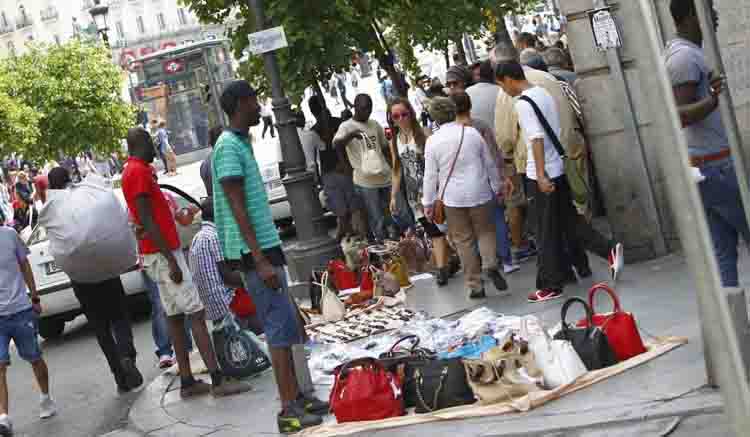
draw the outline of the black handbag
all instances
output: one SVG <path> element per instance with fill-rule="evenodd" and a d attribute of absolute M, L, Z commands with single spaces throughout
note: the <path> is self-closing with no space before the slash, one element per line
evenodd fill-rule
<path fill-rule="evenodd" d="M 257 374 L 271 367 L 270 360 L 257 343 L 252 332 L 241 328 L 232 315 L 227 315 L 221 326 L 213 330 L 213 339 L 217 360 L 222 371 L 226 375 L 231 377 L 242 378 Z"/>
<path fill-rule="evenodd" d="M 395 372 L 402 365 L 407 366 L 411 364 L 437 359 L 434 352 L 424 348 L 419 348 L 420 338 L 415 335 L 409 335 L 402 338 L 395 343 L 388 352 L 382 353 L 379 357 L 380 362 L 387 370 Z M 404 350 L 397 350 L 400 345 L 407 341 L 413 342 L 411 348 Z"/>
<path fill-rule="evenodd" d="M 570 342 L 588 370 L 596 370 L 611 366 L 618 363 L 616 356 L 607 339 L 605 334 L 599 327 L 595 327 L 592 320 L 593 312 L 590 306 L 582 299 L 574 297 L 567 300 L 563 306 L 561 311 L 562 323 L 562 329 L 553 338 L 557 340 L 566 340 Z M 589 327 L 577 327 L 569 325 L 566 321 L 567 312 L 570 306 L 577 303 L 582 304 L 585 308 Z"/>
<path fill-rule="evenodd" d="M 476 399 L 472 390 L 468 384 L 464 365 L 459 357 L 454 359 L 425 361 L 413 364 L 408 367 L 409 372 L 406 377 L 403 390 L 405 402 L 413 400 L 418 414 L 427 413 L 447 408 L 476 403 Z"/>

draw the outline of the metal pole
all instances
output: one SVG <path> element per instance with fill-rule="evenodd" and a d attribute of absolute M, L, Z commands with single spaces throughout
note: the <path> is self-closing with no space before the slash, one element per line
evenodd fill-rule
<path fill-rule="evenodd" d="M 668 116 L 672 138 L 664 138 L 658 146 L 660 152 L 663 171 L 668 181 L 666 185 L 688 264 L 694 275 L 698 296 L 698 304 L 702 327 L 705 353 L 711 357 L 711 362 L 723 395 L 725 411 L 737 436 L 745 436 L 750 426 L 750 392 L 748 388 L 747 373 L 740 352 L 738 337 L 730 317 L 729 305 L 721 287 L 714 251 L 697 186 L 691 174 L 686 142 L 674 99 L 672 87 L 662 56 L 662 49 L 656 28 L 657 21 L 649 0 L 639 0 L 644 28 L 648 32 L 650 48 L 647 52 L 656 74 L 644 79 L 652 84 L 661 105 L 659 110 L 665 110 Z"/>
<path fill-rule="evenodd" d="M 298 133 L 295 118 L 291 110 L 291 105 L 283 89 L 280 71 L 274 51 L 263 54 L 266 74 L 271 83 L 273 100 L 273 109 L 276 117 L 286 173 L 283 180 L 298 236 L 297 242 L 287 247 L 286 251 L 289 260 L 290 274 L 294 282 L 308 282 L 313 268 L 324 265 L 340 251 L 337 242 L 328 236 L 322 209 L 314 182 L 314 174 L 307 170 L 307 164 Z M 247 0 L 254 14 L 256 21 L 256 30 L 260 31 L 267 28 L 262 0 Z"/>
<path fill-rule="evenodd" d="M 750 186 L 747 181 L 750 173 L 749 161 L 743 147 L 732 98 L 730 91 L 727 89 L 721 96 L 719 100 L 719 106 L 723 124 L 726 130 L 733 159 L 746 218 L 750 224 Z M 712 1 L 702 0 L 697 0 L 695 4 L 704 38 L 704 49 L 709 59 L 713 60 L 715 74 L 725 75 L 725 70 L 713 20 L 713 10 Z"/>
<path fill-rule="evenodd" d="M 648 163 L 646 151 L 641 137 L 637 119 L 635 114 L 634 105 L 628 85 L 627 79 L 622 66 L 622 60 L 619 48 L 609 48 L 606 52 L 607 59 L 614 82 L 623 98 L 625 106 L 623 113 L 624 132 L 628 143 L 637 145 L 641 160 L 643 164 L 644 176 L 648 182 L 648 189 L 642 200 L 644 211 L 654 211 L 655 217 L 653 221 L 654 228 L 653 243 L 654 254 L 658 257 L 668 254 L 660 215 L 656 205 L 656 196 L 654 192 L 654 181 Z M 608 7 L 607 0 L 594 0 L 593 4 L 596 9 Z"/>

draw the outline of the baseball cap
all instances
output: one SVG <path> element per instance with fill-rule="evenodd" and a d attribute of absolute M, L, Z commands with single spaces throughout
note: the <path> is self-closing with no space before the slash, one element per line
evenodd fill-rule
<path fill-rule="evenodd" d="M 239 98 L 257 96 L 257 91 L 245 80 L 234 80 L 228 83 L 225 87 L 220 98 L 220 103 L 223 110 L 230 116 L 235 112 Z"/>

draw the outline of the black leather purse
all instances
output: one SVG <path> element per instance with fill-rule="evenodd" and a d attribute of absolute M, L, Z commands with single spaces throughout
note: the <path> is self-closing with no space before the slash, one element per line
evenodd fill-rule
<path fill-rule="evenodd" d="M 616 356 L 607 339 L 605 334 L 599 327 L 595 327 L 592 320 L 593 312 L 590 306 L 582 299 L 574 297 L 567 300 L 563 306 L 561 311 L 562 323 L 562 330 L 553 337 L 557 340 L 566 340 L 570 342 L 588 370 L 596 370 L 611 366 L 618 363 Z M 566 321 L 566 317 L 569 307 L 574 304 L 581 304 L 585 307 L 589 327 L 585 328 L 580 328 L 569 325 Z"/>

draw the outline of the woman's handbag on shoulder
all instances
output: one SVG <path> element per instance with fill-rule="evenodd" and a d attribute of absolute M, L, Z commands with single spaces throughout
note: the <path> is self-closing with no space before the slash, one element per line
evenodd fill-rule
<path fill-rule="evenodd" d="M 433 207 L 433 223 L 438 224 L 444 224 L 446 220 L 445 215 L 445 205 L 443 201 L 448 184 L 452 176 L 463 145 L 465 130 L 463 126 L 459 146 L 453 160 L 445 183 L 441 191 L 439 199 L 435 200 Z"/>
<path fill-rule="evenodd" d="M 331 410 L 339 423 L 378 420 L 401 416 L 405 413 L 401 392 L 401 381 L 397 375 L 387 370 L 375 358 L 363 358 L 346 363 L 336 369 L 334 386 L 331 392 L 329 401 Z"/>
<path fill-rule="evenodd" d="M 589 292 L 589 304 L 593 312 L 595 295 L 601 290 L 608 294 L 614 303 L 614 310 L 610 313 L 594 313 L 592 317 L 593 325 L 601 328 L 606 336 L 619 361 L 624 361 L 647 351 L 640 335 L 635 318 L 632 314 L 623 311 L 617 294 L 605 283 L 600 283 L 593 286 Z M 577 326 L 582 327 L 589 327 L 589 322 L 586 318 L 578 322 Z"/>
<path fill-rule="evenodd" d="M 555 339 L 569 341 L 578 354 L 588 370 L 596 370 L 608 367 L 618 363 L 617 357 L 611 347 L 604 332 L 598 327 L 594 326 L 592 319 L 593 314 L 591 309 L 585 301 L 579 298 L 574 297 L 567 300 L 563 306 L 561 312 L 562 324 L 562 330 L 555 335 Z M 572 304 L 580 304 L 585 307 L 588 323 L 588 327 L 579 328 L 568 325 L 566 321 L 567 312 Z"/>

